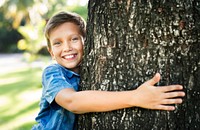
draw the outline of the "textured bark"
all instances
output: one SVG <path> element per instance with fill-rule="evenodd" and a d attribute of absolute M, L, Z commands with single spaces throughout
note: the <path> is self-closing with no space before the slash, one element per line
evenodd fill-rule
<path fill-rule="evenodd" d="M 149 79 L 157 72 L 161 73 L 162 78 L 158 85 L 182 84 L 187 95 L 184 99 L 184 103 L 180 105 L 176 105 L 177 109 L 174 112 L 149 110 L 140 108 L 136 108 L 124 109 L 111 112 L 99 113 L 92 113 L 80 115 L 78 119 L 78 130 L 151 130 L 200 130 L 200 41 L 200 0 L 172 0 L 168 1 L 164 0 L 90 0 L 88 8 L 87 37 L 85 48 L 85 55 L 82 70 L 82 78 L 81 89 L 85 90 L 89 89 L 96 90 L 118 91 L 136 89 L 140 84 Z"/>

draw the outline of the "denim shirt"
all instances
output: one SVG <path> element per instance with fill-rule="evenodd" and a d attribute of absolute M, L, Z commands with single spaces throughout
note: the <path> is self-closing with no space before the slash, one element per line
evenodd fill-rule
<path fill-rule="evenodd" d="M 75 114 L 65 109 L 60 106 L 55 102 L 55 98 L 58 92 L 66 88 L 72 88 L 76 91 L 78 91 L 80 76 L 77 74 L 69 70 L 58 64 L 53 64 L 45 68 L 45 69 L 42 76 L 42 83 L 43 87 L 41 100 L 40 103 L 40 111 L 37 117 L 36 118 L 37 124 L 33 126 L 32 130 L 74 130 L 75 122 Z"/>

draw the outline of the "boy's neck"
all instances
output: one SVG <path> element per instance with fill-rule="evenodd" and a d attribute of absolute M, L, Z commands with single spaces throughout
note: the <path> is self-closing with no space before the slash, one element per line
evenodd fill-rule
<path fill-rule="evenodd" d="M 77 68 L 73 70 L 72 71 L 78 74 L 79 74 L 80 70 L 80 67 Z"/>

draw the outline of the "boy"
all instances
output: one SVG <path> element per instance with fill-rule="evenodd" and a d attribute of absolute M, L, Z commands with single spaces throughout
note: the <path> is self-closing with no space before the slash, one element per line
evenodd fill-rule
<path fill-rule="evenodd" d="M 160 81 L 160 76 L 161 75 L 157 74 L 151 79 L 140 86 L 136 90 L 119 92 L 97 91 L 90 90 L 86 91 L 78 91 L 78 86 L 80 78 L 78 74 L 83 55 L 83 47 L 85 35 L 85 22 L 79 15 L 65 12 L 60 12 L 52 17 L 48 22 L 45 29 L 45 34 L 48 44 L 48 50 L 52 57 L 57 63 L 49 66 L 44 70 L 42 79 L 43 89 L 42 96 L 40 104 L 40 111 L 35 120 L 39 123 L 33 127 L 33 130 L 73 130 L 75 122 L 75 114 L 78 114 L 90 112 L 102 112 L 131 107 L 139 107 L 151 109 L 168 110 L 173 110 L 176 108 L 171 104 L 177 104 L 182 103 L 182 99 L 179 97 L 183 97 L 185 94 L 182 90 L 183 87 L 179 85 L 175 85 L 159 87 L 153 85 Z"/>

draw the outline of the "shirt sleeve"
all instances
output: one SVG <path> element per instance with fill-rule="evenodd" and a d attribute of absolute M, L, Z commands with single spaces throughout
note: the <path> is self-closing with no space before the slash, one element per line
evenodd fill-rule
<path fill-rule="evenodd" d="M 66 75 L 65 77 L 63 71 L 59 66 L 53 65 L 52 65 L 48 67 L 44 70 L 42 78 L 43 90 L 43 95 L 44 97 L 50 105 L 53 101 L 54 101 L 55 97 L 59 91 L 60 91 L 65 88 L 73 88 L 73 86 L 68 82 L 66 81 L 70 81 L 66 79 Z"/>

